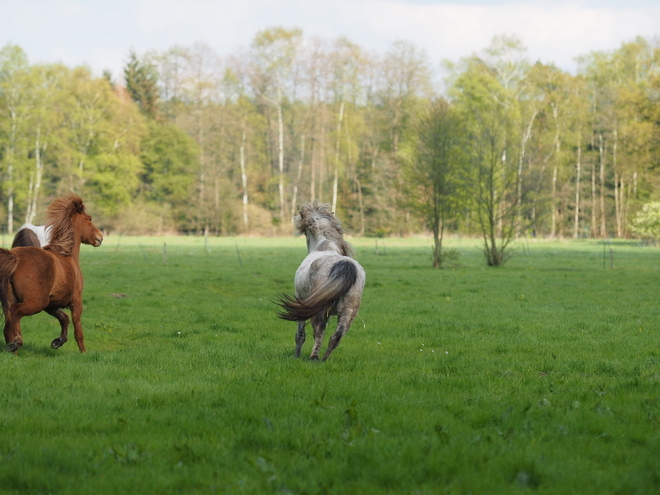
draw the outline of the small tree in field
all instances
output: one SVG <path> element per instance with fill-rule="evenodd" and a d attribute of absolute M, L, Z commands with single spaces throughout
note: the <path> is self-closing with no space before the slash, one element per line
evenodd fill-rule
<path fill-rule="evenodd" d="M 461 167 L 460 124 L 457 116 L 448 102 L 442 98 L 431 103 L 427 111 L 418 119 L 408 140 L 404 154 L 405 164 L 403 172 L 406 207 L 422 220 L 433 233 L 434 240 L 433 261 L 433 268 L 442 268 L 443 262 L 442 242 L 446 225 L 457 205 Z"/>
<path fill-rule="evenodd" d="M 656 240 L 660 238 L 660 202 L 652 202 L 644 205 L 631 222 L 631 229 L 634 234 L 644 239 L 652 239 Z"/>

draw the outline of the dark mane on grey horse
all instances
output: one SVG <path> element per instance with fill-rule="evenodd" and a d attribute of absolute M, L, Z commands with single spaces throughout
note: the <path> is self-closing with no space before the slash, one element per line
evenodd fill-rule
<path fill-rule="evenodd" d="M 315 238 L 324 238 L 319 243 L 316 249 L 318 251 L 337 251 L 344 256 L 355 257 L 354 251 L 351 245 L 343 239 L 344 231 L 340 223 L 334 215 L 329 205 L 320 203 L 316 200 L 312 202 L 305 202 L 300 208 L 295 224 L 299 234 L 303 235 L 308 230 L 313 234 Z"/>

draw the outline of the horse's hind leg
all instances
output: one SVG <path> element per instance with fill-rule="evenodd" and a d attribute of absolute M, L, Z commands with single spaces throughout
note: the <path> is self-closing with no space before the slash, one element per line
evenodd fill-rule
<path fill-rule="evenodd" d="M 7 345 L 14 341 L 14 331 L 11 324 L 11 315 L 5 312 L 4 318 L 5 318 L 4 330 L 4 334 L 5 342 Z"/>
<path fill-rule="evenodd" d="M 355 310 L 347 310 L 339 314 L 337 326 L 336 330 L 329 340 L 328 346 L 323 358 L 323 362 L 327 360 L 333 351 L 339 344 L 342 338 L 348 331 L 357 313 Z"/>
<path fill-rule="evenodd" d="M 297 327 L 296 340 L 295 338 L 296 344 L 295 357 L 300 357 L 301 351 L 302 346 L 305 341 L 306 337 L 305 328 L 305 321 L 299 321 Z"/>
<path fill-rule="evenodd" d="M 5 338 L 10 340 L 7 344 L 6 348 L 11 352 L 15 352 L 23 345 L 23 341 L 20 323 L 22 317 L 33 315 L 42 311 L 45 305 L 44 297 L 37 297 L 19 302 L 14 302 L 9 305 L 8 309 L 5 313 L 6 320 L 5 331 Z M 45 299 L 47 300 L 48 295 L 46 292 Z"/>
<path fill-rule="evenodd" d="M 328 316 L 326 316 L 325 312 L 323 312 L 313 317 L 311 321 L 314 331 L 314 340 L 315 340 L 310 358 L 310 360 L 319 360 L 319 354 L 320 348 L 322 344 L 324 334 L 327 324 L 328 320 Z"/>
<path fill-rule="evenodd" d="M 67 336 L 68 332 L 69 318 L 65 312 L 61 309 L 46 309 L 47 313 L 55 317 L 59 322 L 61 327 L 61 331 L 60 336 L 54 339 L 51 343 L 51 348 L 56 349 L 60 347 L 67 342 L 68 338 Z"/>

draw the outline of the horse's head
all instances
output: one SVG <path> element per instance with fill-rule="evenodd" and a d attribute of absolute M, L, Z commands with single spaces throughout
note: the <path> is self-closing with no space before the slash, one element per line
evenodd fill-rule
<path fill-rule="evenodd" d="M 95 247 L 101 246 L 103 239 L 103 234 L 92 222 L 92 217 L 83 211 L 83 213 L 76 215 L 73 220 L 74 228 L 79 235 L 82 243 L 91 245 Z"/>
<path fill-rule="evenodd" d="M 299 216 L 296 217 L 296 224 L 299 234 L 305 234 L 307 242 L 308 252 L 316 250 L 331 250 L 343 255 L 352 257 L 352 249 L 348 243 L 343 239 L 343 230 L 340 223 L 335 216 L 328 204 L 319 204 L 316 200 L 311 203 L 307 202 L 302 205 L 299 210 Z"/>
<path fill-rule="evenodd" d="M 76 243 L 76 239 L 80 242 L 96 247 L 100 246 L 103 240 L 103 234 L 92 222 L 91 216 L 86 213 L 83 200 L 73 193 L 65 197 L 58 198 L 51 203 L 48 212 L 48 221 L 46 226 L 50 231 L 50 238 L 49 249 L 53 250 L 64 256 L 70 255 Z"/>

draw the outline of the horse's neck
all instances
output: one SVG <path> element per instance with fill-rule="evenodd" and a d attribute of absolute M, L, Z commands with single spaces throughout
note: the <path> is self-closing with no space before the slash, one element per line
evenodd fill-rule
<path fill-rule="evenodd" d="M 306 236 L 308 251 L 308 253 L 312 253 L 312 252 L 316 251 L 318 245 L 320 240 L 315 237 L 310 233 L 309 232 Z"/>
<path fill-rule="evenodd" d="M 319 251 L 330 251 L 335 252 L 338 254 L 343 254 L 340 247 L 333 241 L 322 236 L 318 238 L 310 235 L 308 238 L 308 253 Z"/>
<path fill-rule="evenodd" d="M 80 246 L 81 248 L 82 240 L 80 234 L 76 231 L 74 229 L 74 240 L 73 245 L 71 251 L 71 256 L 76 258 L 74 259 L 79 260 Z"/>
<path fill-rule="evenodd" d="M 48 245 L 52 251 L 56 252 L 62 256 L 69 258 L 74 259 L 76 263 L 79 263 L 80 252 L 81 240 L 80 236 L 74 231 L 74 241 L 71 247 L 69 254 L 63 254 L 60 250 L 56 248 L 54 249 L 52 243 Z"/>

